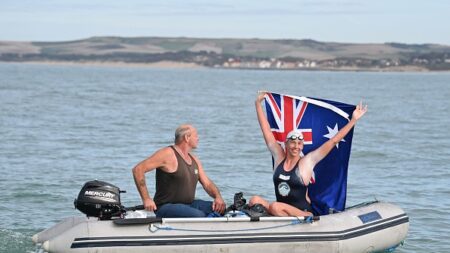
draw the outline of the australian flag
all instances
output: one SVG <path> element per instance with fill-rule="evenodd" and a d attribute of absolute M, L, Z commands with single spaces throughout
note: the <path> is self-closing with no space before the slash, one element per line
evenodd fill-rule
<path fill-rule="evenodd" d="M 268 120 L 273 134 L 278 142 L 283 146 L 287 133 L 294 129 L 298 129 L 303 132 L 304 140 L 304 144 L 303 155 L 317 148 L 334 136 L 343 127 L 348 123 L 356 106 L 338 102 L 314 98 L 300 97 L 271 93 L 267 93 L 265 100 L 265 106 Z M 353 128 L 335 147 L 326 157 L 315 166 L 314 171 L 314 175 L 308 188 L 309 196 L 311 200 L 314 211 L 321 215 L 328 214 L 331 209 L 341 211 L 345 210 L 347 179 L 347 173 L 350 155 L 353 132 Z"/>

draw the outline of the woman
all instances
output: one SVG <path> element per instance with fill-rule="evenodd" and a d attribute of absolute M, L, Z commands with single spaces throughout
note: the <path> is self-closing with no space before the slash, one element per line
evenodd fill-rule
<path fill-rule="evenodd" d="M 308 196 L 308 187 L 315 165 L 323 159 L 348 133 L 360 118 L 367 112 L 367 105 L 363 107 L 362 103 L 356 106 L 351 119 L 336 135 L 316 149 L 310 152 L 305 156 L 300 156 L 303 149 L 303 134 L 298 130 L 294 130 L 288 133 L 285 142 L 285 150 L 277 143 L 262 109 L 261 103 L 267 92 L 258 92 L 255 103 L 257 116 L 266 144 L 274 159 L 274 174 L 273 178 L 274 182 L 277 202 L 270 203 L 259 196 L 252 197 L 249 203 L 250 205 L 261 204 L 266 208 L 271 215 L 278 216 L 313 216 L 311 202 Z"/>

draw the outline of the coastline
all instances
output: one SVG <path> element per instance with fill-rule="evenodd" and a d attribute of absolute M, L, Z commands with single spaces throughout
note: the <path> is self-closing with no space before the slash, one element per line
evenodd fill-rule
<path fill-rule="evenodd" d="M 435 71 L 416 66 L 407 66 L 383 68 L 376 67 L 372 68 L 345 67 L 333 68 L 322 68 L 318 67 L 312 68 L 253 68 L 231 67 L 210 67 L 192 63 L 172 61 L 162 61 L 150 63 L 137 63 L 121 62 L 105 61 L 103 62 L 97 61 L 26 61 L 20 62 L 16 61 L 0 61 L 0 63 L 29 64 L 41 65 L 80 66 L 112 67 L 137 67 L 152 68 L 175 69 L 209 69 L 242 70 L 264 70 L 295 71 L 314 71 L 359 72 L 406 72 L 417 73 L 440 72 L 450 72 L 449 70 L 443 70 Z"/>
<path fill-rule="evenodd" d="M 389 43 L 343 43 L 315 41 L 310 39 L 300 40 L 266 39 L 211 39 L 199 38 L 173 37 L 105 37 L 101 36 L 72 41 L 42 42 L 26 42 L 0 41 L 0 62 L 32 63 L 62 65 L 88 65 L 118 67 L 185 68 L 205 68 L 258 70 L 333 71 L 366 72 L 450 72 L 450 45 Z"/>
<path fill-rule="evenodd" d="M 16 62 L 12 62 L 0 61 L 0 63 L 28 64 L 43 65 L 51 65 L 58 66 L 56 65 L 65 66 L 86 66 L 109 67 L 140 67 L 157 68 L 180 69 L 190 69 L 208 68 L 194 63 L 177 62 L 171 61 L 163 61 L 152 63 L 138 63 L 116 62 L 110 62 L 88 61 L 81 62 L 67 61 L 32 61 Z"/>

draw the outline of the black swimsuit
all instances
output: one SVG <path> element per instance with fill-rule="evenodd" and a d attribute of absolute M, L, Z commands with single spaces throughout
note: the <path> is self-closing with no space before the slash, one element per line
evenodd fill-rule
<path fill-rule="evenodd" d="M 307 202 L 306 197 L 307 188 L 303 182 L 301 178 L 299 173 L 295 173 L 298 171 L 299 172 L 298 163 L 296 165 L 293 169 L 289 171 L 285 171 L 283 167 L 286 160 L 283 160 L 274 171 L 273 178 L 275 188 L 275 192 L 277 201 L 291 205 L 303 211 L 313 212 L 312 211 L 311 205 Z"/>

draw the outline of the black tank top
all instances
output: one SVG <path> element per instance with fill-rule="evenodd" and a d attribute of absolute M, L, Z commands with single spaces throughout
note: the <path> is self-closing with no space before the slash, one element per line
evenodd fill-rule
<path fill-rule="evenodd" d="M 198 180 L 198 166 L 194 158 L 190 155 L 192 162 L 190 165 L 183 159 L 173 146 L 170 146 L 173 150 L 176 156 L 178 164 L 177 170 L 172 173 L 168 173 L 158 168 L 156 171 L 156 190 L 154 200 L 158 207 L 167 203 L 174 203 L 191 204 L 194 200 L 196 187 Z"/>
<path fill-rule="evenodd" d="M 312 211 L 311 205 L 307 202 L 306 197 L 307 188 L 301 179 L 298 166 L 298 162 L 293 169 L 289 171 L 285 171 L 283 167 L 286 160 L 283 160 L 274 171 L 273 178 L 275 188 L 275 192 L 277 201 L 291 205 L 303 211 L 313 212 Z"/>

